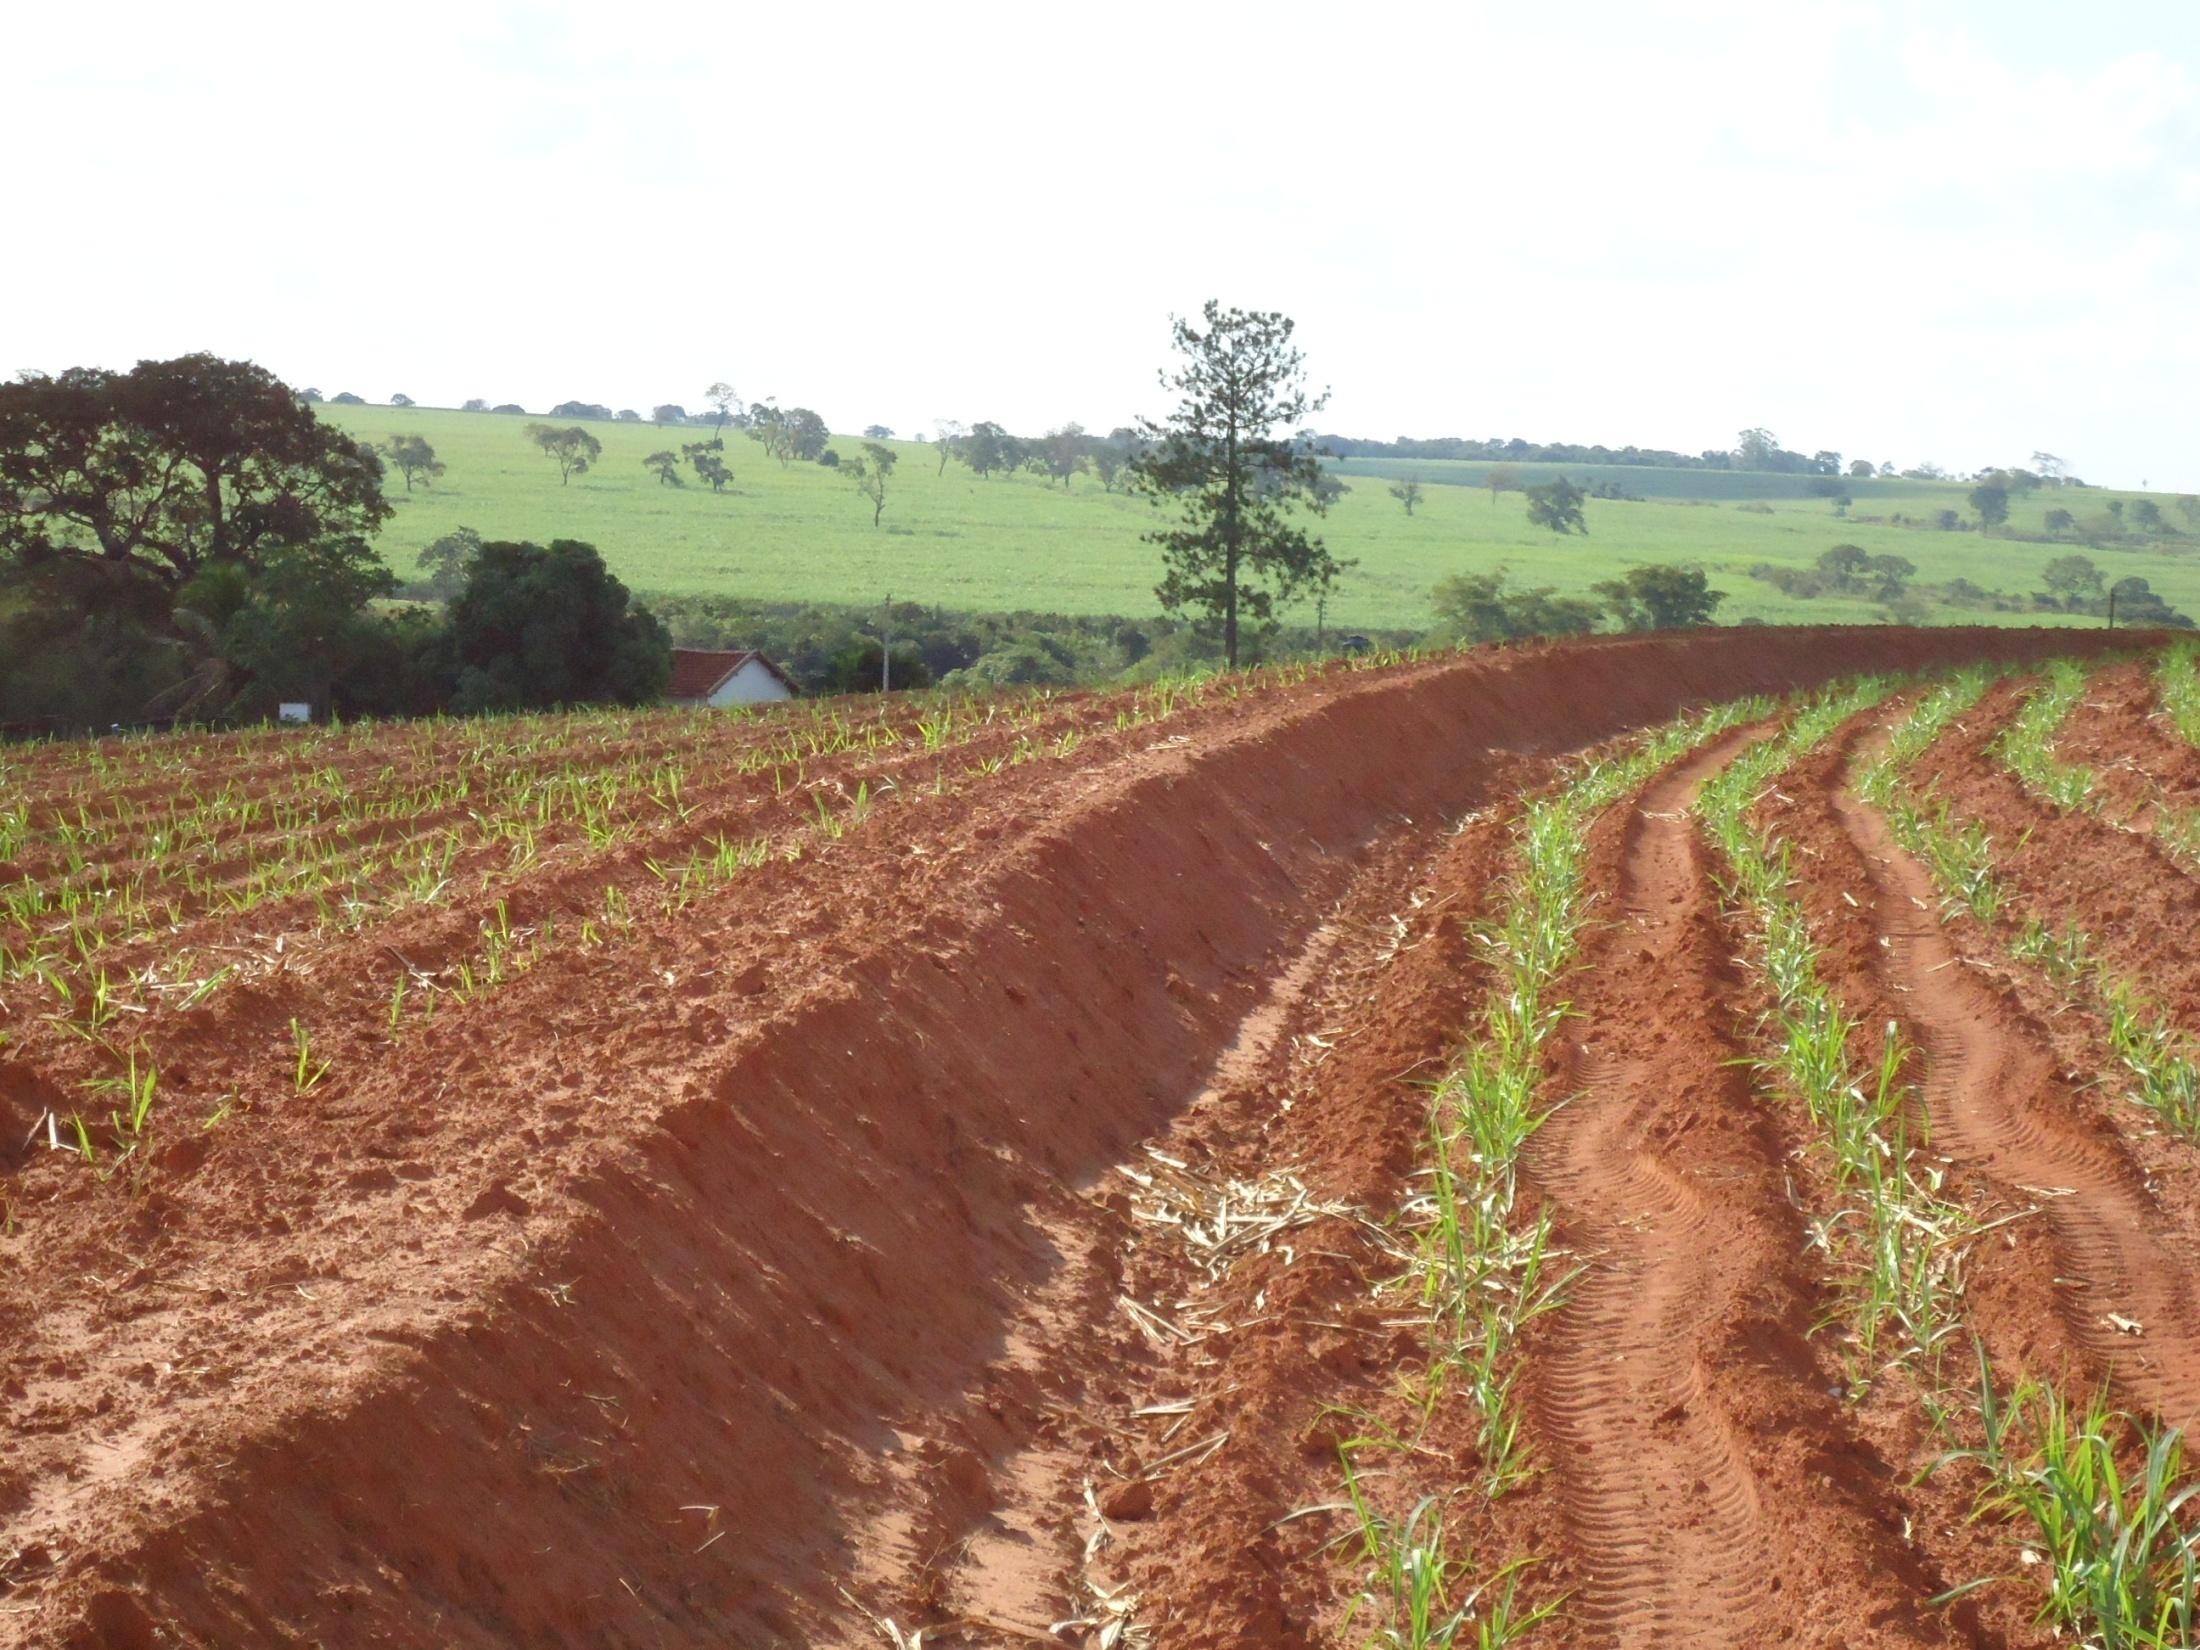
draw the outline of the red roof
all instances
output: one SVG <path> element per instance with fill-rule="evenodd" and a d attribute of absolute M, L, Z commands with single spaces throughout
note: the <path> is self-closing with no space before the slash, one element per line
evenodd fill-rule
<path fill-rule="evenodd" d="M 795 685 L 777 665 L 755 650 L 727 651 L 674 648 L 672 652 L 672 671 L 666 695 L 673 700 L 705 700 L 747 662 L 755 659 L 793 693 Z"/>

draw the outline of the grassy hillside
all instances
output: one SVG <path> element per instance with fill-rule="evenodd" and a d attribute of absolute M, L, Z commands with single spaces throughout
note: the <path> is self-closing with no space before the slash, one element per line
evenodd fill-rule
<path fill-rule="evenodd" d="M 463 524 L 494 538 L 578 538 L 598 544 L 617 573 L 642 592 L 719 593 L 761 600 L 867 602 L 886 595 L 967 610 L 1150 614 L 1158 555 L 1139 538 L 1154 520 L 1152 507 L 1080 475 L 1067 491 L 1030 474 L 982 481 L 952 462 L 941 477 L 935 448 L 906 442 L 879 529 L 851 483 L 814 463 L 781 467 L 738 431 L 728 437 L 735 482 L 725 493 L 661 487 L 641 463 L 647 453 L 709 432 L 613 422 L 589 426 L 604 446 L 599 466 L 561 487 L 556 468 L 524 438 L 522 417 L 377 407 L 322 408 L 324 415 L 367 440 L 410 431 L 430 439 L 449 468 L 443 480 L 409 494 L 391 477 L 396 513 L 380 541 L 393 568 L 407 576 L 422 545 Z M 1516 467 L 1617 480 L 1644 500 L 1588 503 L 1589 538 L 1562 539 L 1529 526 L 1519 495 L 1491 496 L 1474 484 L 1485 465 L 1364 459 L 1344 466 L 1350 489 L 1321 529 L 1337 554 L 1358 560 L 1341 584 L 1329 618 L 1340 626 L 1419 626 L 1430 622 L 1429 587 L 1449 573 L 1504 566 L 1573 594 L 1638 562 L 1701 562 L 1730 595 L 1721 617 L 1782 622 L 1880 618 L 1880 610 L 1860 600 L 1791 598 L 1746 574 L 1757 562 L 1805 566 L 1837 542 L 1907 557 L 1927 584 L 1960 578 L 2017 595 L 2038 587 L 2040 568 L 2070 547 L 1889 524 L 1896 513 L 1927 521 L 1942 508 L 1966 509 L 1963 486 L 1905 482 L 1858 483 L 1851 519 L 1838 519 L 1828 501 L 1799 497 L 1801 478 L 1576 466 Z M 2200 542 L 2173 538 L 2164 545 L 2090 551 L 2111 579 L 2138 572 L 2176 606 L 2200 615 Z M 2060 503 L 2083 519 L 2104 513 L 2109 494 L 2093 491 L 2013 500 L 2012 528 L 2038 532 L 2044 510 Z M 1375 468 L 1429 482 L 1420 511 L 1408 519 Z M 1737 481 L 1775 483 L 1771 498 L 1710 498 Z M 1994 615 L 1938 609 L 1940 617 L 1991 620 Z M 840 436 L 834 446 L 852 454 L 861 442 Z"/>

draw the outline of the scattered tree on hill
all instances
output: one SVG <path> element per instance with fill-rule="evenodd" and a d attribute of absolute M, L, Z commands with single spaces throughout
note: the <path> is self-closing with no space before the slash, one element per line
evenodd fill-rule
<path fill-rule="evenodd" d="M 1483 643 L 1524 637 L 1587 634 L 1595 629 L 1601 610 L 1598 604 L 1579 598 L 1558 596 L 1551 587 L 1507 590 L 1507 570 L 1500 568 L 1492 572 L 1455 575 L 1438 583 L 1432 593 L 1440 638 L 1461 643 Z"/>
<path fill-rule="evenodd" d="M 471 528 L 460 528 L 433 541 L 420 552 L 416 562 L 425 575 L 425 584 L 436 599 L 449 602 L 463 589 L 482 546 L 481 536 Z"/>
<path fill-rule="evenodd" d="M 786 437 L 792 457 L 801 460 L 819 460 L 827 450 L 830 432 L 823 418 L 811 409 L 796 406 L 787 413 L 785 423 Z"/>
<path fill-rule="evenodd" d="M 1852 479 L 1868 479 L 1874 477 L 1877 472 L 1871 461 L 1858 459 L 1851 462 L 1847 470 Z"/>
<path fill-rule="evenodd" d="M 1890 554 L 1883 554 L 1870 558 L 1868 569 L 1874 581 L 1873 595 L 1878 601 L 1892 603 L 1908 595 L 1907 582 L 1917 571 L 1914 564 L 1902 557 Z"/>
<path fill-rule="evenodd" d="M 351 392 L 339 392 L 329 400 L 331 405 L 361 406 L 366 404 L 363 397 Z"/>
<path fill-rule="evenodd" d="M 2118 527 L 2122 527 L 2127 503 L 2121 499 L 2112 499 L 2107 502 L 2106 508 Z"/>
<path fill-rule="evenodd" d="M 840 465 L 841 473 L 853 481 L 860 494 L 872 503 L 874 529 L 880 524 L 889 482 L 899 454 L 877 441 L 865 442 L 862 454 Z"/>
<path fill-rule="evenodd" d="M 551 409 L 550 417 L 585 419 L 600 421 L 611 421 L 614 415 L 607 406 L 574 400 L 560 403 Z"/>
<path fill-rule="evenodd" d="M 1308 443 L 1293 435 L 1328 398 L 1307 391 L 1302 355 L 1291 342 L 1295 324 L 1280 313 L 1226 309 L 1212 299 L 1203 308 L 1204 330 L 1179 317 L 1171 329 L 1181 364 L 1161 380 L 1180 400 L 1166 422 L 1145 421 L 1140 428 L 1151 444 L 1131 465 L 1134 484 L 1158 504 L 1176 508 L 1181 525 L 1145 535 L 1163 550 L 1164 575 L 1156 594 L 1170 613 L 1196 606 L 1220 624 L 1226 661 L 1233 669 L 1239 660 L 1241 624 L 1248 619 L 1263 632 L 1275 628 L 1277 607 L 1304 593 L 1324 594 L 1332 587 L 1340 565 L 1321 542 L 1291 521 L 1296 507 L 1323 512 L 1321 461 Z"/>
<path fill-rule="evenodd" d="M 1060 480 L 1066 490 L 1073 476 L 1087 467 L 1089 460 L 1090 440 L 1080 423 L 1070 422 L 1047 434 L 1039 445 L 1039 455 L 1045 472 L 1050 478 Z"/>
<path fill-rule="evenodd" d="M 829 432 L 820 416 L 808 408 L 781 409 L 768 400 L 750 409 L 749 434 L 784 466 L 796 460 L 815 461 L 827 450 Z"/>
<path fill-rule="evenodd" d="M 777 458 L 783 470 L 789 457 L 785 453 L 785 424 L 789 418 L 770 400 L 759 400 L 758 404 L 748 410 L 748 437 L 771 458 Z"/>
<path fill-rule="evenodd" d="M 1392 483 L 1388 489 L 1389 494 L 1400 502 L 1406 515 L 1410 518 L 1422 501 L 1422 486 L 1417 480 L 1404 480 Z"/>
<path fill-rule="evenodd" d="M 934 424 L 939 451 L 939 462 L 938 475 L 943 476 L 950 458 L 961 457 L 961 444 L 969 433 L 968 428 L 962 421 L 951 419 L 937 419 Z"/>
<path fill-rule="evenodd" d="M 2042 576 L 2052 603 L 2070 611 L 2079 611 L 2089 602 L 2101 598 L 2104 592 L 2103 578 L 2097 566 L 2085 555 L 2072 555 L 2051 560 L 2044 569 Z"/>
<path fill-rule="evenodd" d="M 324 399 L 322 394 L 317 388 L 309 387 L 300 392 L 300 399 L 309 405 L 320 404 Z"/>
<path fill-rule="evenodd" d="M 638 410 L 630 408 L 623 408 L 618 410 L 614 416 L 615 421 L 623 423 L 638 423 L 642 421 L 641 415 Z"/>
<path fill-rule="evenodd" d="M 2075 518 L 2069 509 L 2057 507 L 2045 511 L 2044 522 L 2045 529 L 2052 534 L 2062 534 L 2070 532 L 2075 524 Z"/>
<path fill-rule="evenodd" d="M 524 427 L 524 434 L 560 467 L 562 485 L 568 484 L 573 473 L 584 473 L 601 454 L 601 443 L 589 432 L 577 426 L 559 428 L 537 421 Z"/>
<path fill-rule="evenodd" d="M 1493 509 L 1501 492 L 1516 492 L 1524 490 L 1524 482 L 1520 471 L 1509 465 L 1494 465 L 1485 471 L 1483 484 L 1489 491 Z"/>
<path fill-rule="evenodd" d="M 2167 603 L 2145 578 L 2133 575 L 2117 580 L 2109 591 L 2109 610 L 2116 622 L 2138 626 L 2195 629 L 2193 620 Z"/>
<path fill-rule="evenodd" d="M 2132 502 L 2130 513 L 2131 522 L 2142 532 L 2152 534 L 2160 533 L 2165 528 L 2165 521 L 2159 506 L 2153 499 L 2143 498 Z"/>
<path fill-rule="evenodd" d="M 980 477 L 988 479 L 996 471 L 1007 467 L 1012 441 L 1000 424 L 988 421 L 982 421 L 972 426 L 956 445 L 956 455 Z"/>
<path fill-rule="evenodd" d="M 888 427 L 875 423 L 864 428 L 863 435 L 866 440 L 883 441 L 893 439 L 894 431 Z"/>
<path fill-rule="evenodd" d="M 1622 627 L 1633 632 L 1706 625 L 1712 622 L 1715 610 L 1725 598 L 1725 593 L 1709 589 L 1706 575 L 1701 570 L 1667 565 L 1649 565 L 1630 568 L 1621 579 L 1601 582 L 1591 588 L 1602 597 Z"/>
<path fill-rule="evenodd" d="M 1990 529 L 2003 525 L 2008 520 L 2009 494 L 2007 486 L 1999 481 L 1988 481 L 1972 489 L 1968 498 L 1983 527 Z"/>
<path fill-rule="evenodd" d="M 682 487 L 685 483 L 679 472 L 680 458 L 671 450 L 659 450 L 646 456 L 642 463 L 657 476 L 660 486 Z"/>
<path fill-rule="evenodd" d="M 652 410 L 651 420 L 659 426 L 686 423 L 688 416 L 683 406 L 677 404 L 666 403 L 655 406 Z"/>
<path fill-rule="evenodd" d="M 1102 480 L 1104 491 L 1112 493 L 1119 479 L 1139 449 L 1141 441 L 1137 431 L 1126 427 L 1117 427 L 1106 436 L 1092 443 L 1090 459 L 1094 472 Z"/>
<path fill-rule="evenodd" d="M 1583 508 L 1584 492 L 1562 475 L 1547 483 L 1525 489 L 1528 519 L 1533 524 L 1563 535 L 1578 531 L 1586 535 L 1587 529 Z"/>
<path fill-rule="evenodd" d="M 484 398 L 466 398 L 460 410 L 471 413 L 479 413 L 488 411 L 488 404 Z"/>
<path fill-rule="evenodd" d="M 413 398 L 400 392 L 391 396 L 388 404 L 393 407 L 400 408 L 409 408 L 415 405 Z"/>
<path fill-rule="evenodd" d="M 1838 544 L 1820 555 L 1817 562 L 1818 571 L 1825 575 L 1834 588 L 1842 590 L 1853 588 L 1871 564 L 1871 557 L 1862 547 L 1851 544 Z"/>
<path fill-rule="evenodd" d="M 1959 512 L 1951 508 L 1938 511 L 1934 521 L 1940 531 L 1956 531 L 1963 525 Z"/>
<path fill-rule="evenodd" d="M 491 409 L 495 414 L 514 415 L 525 415 L 526 409 L 520 405 L 512 402 L 498 405 Z"/>
<path fill-rule="evenodd" d="M 731 384 L 721 380 L 712 383 L 705 391 L 705 397 L 713 409 L 713 419 L 721 439 L 725 430 L 743 410 L 743 405 Z"/>
<path fill-rule="evenodd" d="M 838 451 L 828 447 L 817 455 L 815 462 L 822 467 L 831 468 L 838 468 L 841 463 L 841 456 Z"/>
<path fill-rule="evenodd" d="M 715 436 L 707 442 L 684 444 L 680 452 L 694 469 L 699 479 L 709 485 L 714 493 L 720 492 L 733 478 L 733 474 L 724 457 L 724 444 L 722 436 Z"/>
<path fill-rule="evenodd" d="M 421 435 L 393 435 L 383 442 L 380 449 L 391 465 L 403 475 L 408 493 L 412 491 L 416 478 L 425 486 L 445 473 L 446 465 L 439 460 L 432 445 Z"/>
<path fill-rule="evenodd" d="M 560 540 L 546 547 L 505 541 L 481 545 L 466 585 L 449 606 L 450 631 L 458 665 L 455 708 L 463 713 L 556 708 L 592 703 L 647 704 L 661 697 L 670 675 L 670 640 L 663 626 L 644 609 L 630 607 L 630 594 L 589 544 Z"/>
<path fill-rule="evenodd" d="M 2067 476 L 2067 464 L 2061 457 L 2045 451 L 2035 450 L 2030 456 L 2030 467 L 2050 485 L 2061 485 Z"/>

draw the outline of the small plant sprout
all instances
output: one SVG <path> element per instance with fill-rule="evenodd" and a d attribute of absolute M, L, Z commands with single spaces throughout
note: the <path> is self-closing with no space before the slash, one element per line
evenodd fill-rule
<path fill-rule="evenodd" d="M 319 1085 L 331 1068 L 332 1061 L 324 1060 L 316 1061 L 309 1032 L 301 1020 L 294 1018 L 290 1022 L 295 1059 L 293 1068 L 294 1092 L 302 1095 L 311 1091 Z"/>

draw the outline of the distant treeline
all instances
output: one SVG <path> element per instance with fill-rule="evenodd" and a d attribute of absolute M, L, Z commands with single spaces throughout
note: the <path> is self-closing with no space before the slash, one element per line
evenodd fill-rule
<path fill-rule="evenodd" d="M 1803 475 L 1841 475 L 1843 455 L 1829 450 L 1807 455 L 1781 447 L 1764 431 L 1748 431 L 1734 450 L 1708 450 L 1692 455 L 1664 449 L 1532 442 L 1519 438 L 1476 440 L 1462 437 L 1370 439 L 1323 433 L 1314 438 L 1320 448 L 1340 458 L 1388 458 L 1628 466 L 1709 470 L 1746 470 Z"/>
<path fill-rule="evenodd" d="M 1223 645 L 1211 625 L 1159 616 L 1137 619 L 1028 612 L 970 614 L 914 602 L 865 607 L 834 604 L 755 602 L 727 596 L 651 596 L 649 606 L 681 647 L 759 649 L 789 674 L 807 694 L 865 692 L 879 687 L 885 635 L 892 645 L 892 685 L 897 689 L 940 685 L 970 688 L 1131 682 L 1220 662 Z M 1358 637 L 1377 647 L 1409 646 L 1421 633 L 1407 630 L 1341 631 L 1334 627 L 1285 626 L 1266 642 L 1261 655 L 1273 659 L 1339 651 Z"/>

